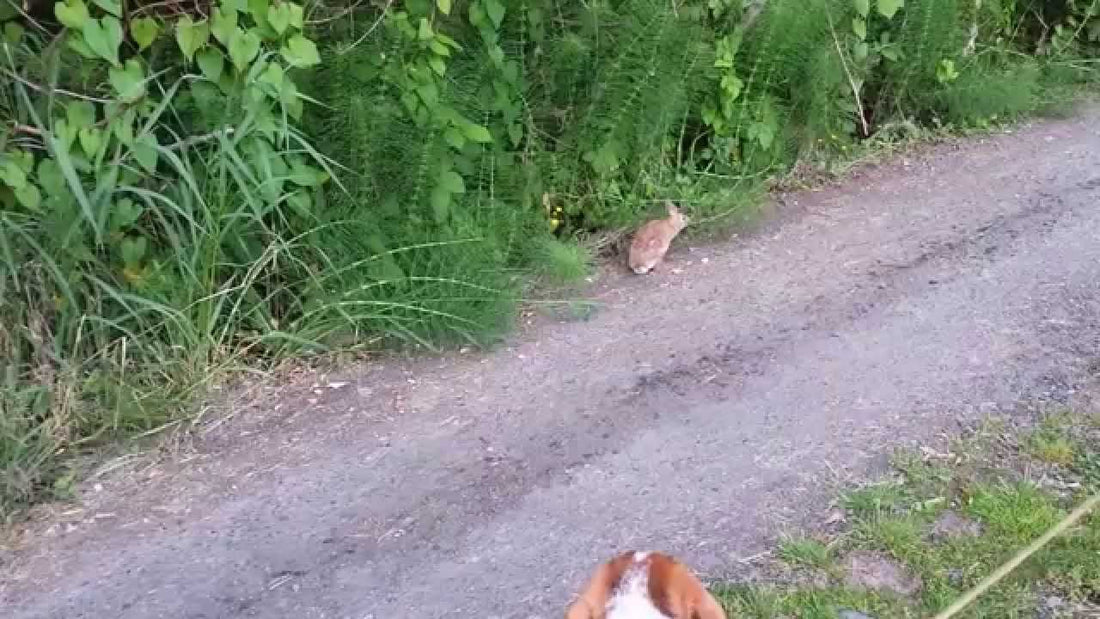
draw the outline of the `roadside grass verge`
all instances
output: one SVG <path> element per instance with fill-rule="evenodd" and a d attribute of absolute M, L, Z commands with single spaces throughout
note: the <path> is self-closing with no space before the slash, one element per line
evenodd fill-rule
<path fill-rule="evenodd" d="M 779 541 L 769 571 L 777 576 L 766 583 L 717 585 L 713 589 L 732 616 L 760 618 L 929 617 L 945 608 L 1026 545 L 1043 534 L 1083 500 L 1100 489 L 1100 425 L 1095 415 L 1063 410 L 1044 414 L 1033 422 L 992 417 L 953 442 L 945 453 L 930 449 L 898 451 L 892 458 L 893 472 L 887 478 L 846 492 L 836 502 L 843 511 L 843 524 L 828 531 Z M 1080 617 L 1100 614 L 1100 515 L 1094 513 L 1044 547 L 957 616 L 964 617 Z M 852 557 L 873 558 L 880 582 L 867 581 L 854 571 Z"/>

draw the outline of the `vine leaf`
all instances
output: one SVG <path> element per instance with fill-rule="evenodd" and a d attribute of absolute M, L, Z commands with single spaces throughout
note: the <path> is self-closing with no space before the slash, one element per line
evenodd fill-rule
<path fill-rule="evenodd" d="M 150 133 L 147 132 L 136 138 L 133 143 L 132 148 L 132 152 L 139 165 L 149 174 L 155 173 L 158 161 L 157 144 L 155 137 Z"/>
<path fill-rule="evenodd" d="M 59 2 L 54 5 L 54 13 L 58 20 L 65 26 L 71 29 L 78 30 L 82 30 L 90 18 L 87 8 L 82 0 L 67 0 L 63 3 Z"/>
<path fill-rule="evenodd" d="M 891 20 L 895 14 L 904 6 L 904 0 L 877 0 L 877 4 L 878 12 L 884 17 Z"/>
<path fill-rule="evenodd" d="M 505 6 L 498 0 L 485 0 L 485 9 L 488 16 L 496 28 L 499 28 L 505 14 Z"/>
<path fill-rule="evenodd" d="M 97 20 L 89 19 L 84 25 L 83 32 L 84 40 L 90 50 L 98 56 L 114 65 L 119 65 L 118 49 L 123 39 L 123 32 L 121 24 L 117 18 L 110 16 L 105 16 Z"/>
<path fill-rule="evenodd" d="M 176 39 L 181 50 L 188 61 L 192 61 L 195 53 L 207 44 L 210 34 L 210 24 L 205 20 L 195 23 L 189 15 L 184 15 L 176 24 Z"/>
<path fill-rule="evenodd" d="M 218 83 L 222 75 L 224 68 L 224 59 L 221 53 L 215 48 L 209 47 L 198 52 L 196 56 L 196 60 L 202 74 L 211 82 Z"/>
<path fill-rule="evenodd" d="M 144 50 L 150 46 L 156 38 L 159 33 L 160 28 L 158 24 L 154 19 L 147 17 L 140 17 L 130 21 L 130 32 L 133 39 L 138 45 L 140 50 Z"/>
<path fill-rule="evenodd" d="M 118 18 L 122 18 L 122 11 L 120 2 L 117 0 L 91 0 L 98 6 L 108 13 Z"/>
<path fill-rule="evenodd" d="M 124 67 L 112 67 L 109 71 L 109 80 L 112 86 L 118 94 L 121 101 L 125 103 L 132 103 L 142 98 L 146 92 L 144 72 L 140 63 L 135 57 L 127 60 Z"/>
<path fill-rule="evenodd" d="M 304 68 L 314 66 L 321 63 L 320 56 L 315 44 L 310 40 L 301 35 L 295 35 L 290 38 L 285 45 L 281 48 L 280 52 L 284 59 L 292 66 L 299 68 Z"/>
<path fill-rule="evenodd" d="M 238 18 L 237 12 L 233 10 L 216 8 L 212 14 L 211 23 L 211 32 L 216 40 L 222 44 L 228 46 L 234 32 L 237 30 Z"/>
<path fill-rule="evenodd" d="M 228 49 L 230 59 L 237 71 L 243 73 L 260 51 L 261 41 L 259 36 L 250 30 L 246 32 L 238 28 L 230 38 Z"/>

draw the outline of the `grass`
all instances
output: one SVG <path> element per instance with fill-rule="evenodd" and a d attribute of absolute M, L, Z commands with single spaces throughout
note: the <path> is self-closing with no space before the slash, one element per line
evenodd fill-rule
<path fill-rule="evenodd" d="M 1027 544 L 1042 535 L 1088 495 L 1100 490 L 1095 468 L 1100 459 L 1100 435 L 1091 417 L 1063 411 L 1024 425 L 1005 420 L 989 420 L 955 441 L 949 453 L 937 457 L 913 451 L 898 452 L 893 459 L 894 473 L 887 479 L 845 492 L 840 501 L 847 513 L 846 529 L 832 534 L 784 538 L 777 543 L 776 558 L 803 573 L 797 580 L 782 576 L 769 583 L 747 585 L 721 584 L 712 589 L 733 617 L 837 617 L 841 610 L 857 611 L 876 618 L 927 617 L 943 609 Z M 1060 605 L 1061 612 L 1044 616 L 1083 616 L 1100 611 L 1100 514 L 1093 514 L 1033 556 L 963 612 L 962 617 L 1034 617 L 1044 604 Z M 889 591 L 863 589 L 850 582 L 840 566 L 846 554 L 857 550 L 885 558 L 922 581 L 920 592 L 908 598 Z M 1053 459 L 1046 446 L 1057 444 Z M 966 523 L 951 528 L 946 523 Z"/>
<path fill-rule="evenodd" d="M 802 537 L 784 539 L 779 543 L 778 556 L 789 565 L 821 569 L 826 569 L 831 565 L 832 561 L 830 549 L 827 545 L 815 539 Z"/>
<path fill-rule="evenodd" d="M 591 274 L 593 267 L 593 257 L 590 250 L 575 240 L 563 240 L 551 237 L 545 237 L 536 243 L 533 252 L 532 264 L 535 271 L 538 275 L 553 284 L 564 284 L 577 283 Z"/>

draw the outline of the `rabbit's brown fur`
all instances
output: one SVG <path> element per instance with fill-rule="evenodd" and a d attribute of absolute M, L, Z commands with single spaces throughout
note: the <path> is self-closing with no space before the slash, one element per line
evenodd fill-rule
<path fill-rule="evenodd" d="M 669 248 L 672 241 L 687 224 L 689 220 L 670 202 L 665 202 L 669 215 L 666 219 L 653 220 L 646 223 L 635 233 L 629 249 L 628 265 L 636 274 L 644 274 L 649 272 L 662 261 Z"/>

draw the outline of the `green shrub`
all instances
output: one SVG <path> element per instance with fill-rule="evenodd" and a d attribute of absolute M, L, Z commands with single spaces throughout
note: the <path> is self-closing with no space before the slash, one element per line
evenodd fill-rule
<path fill-rule="evenodd" d="M 1007 69 L 986 69 L 979 67 L 964 71 L 958 78 L 942 88 L 937 97 L 944 119 L 949 122 L 964 125 L 999 119 L 1008 119 L 1033 110 L 1038 102 L 1040 71 L 1034 63 L 1016 65 Z"/>
<path fill-rule="evenodd" d="M 533 256 L 531 260 L 535 272 L 554 283 L 562 284 L 578 282 L 588 276 L 592 271 L 592 255 L 588 249 L 574 240 L 561 240 L 551 237 L 546 237 L 535 243 Z"/>

